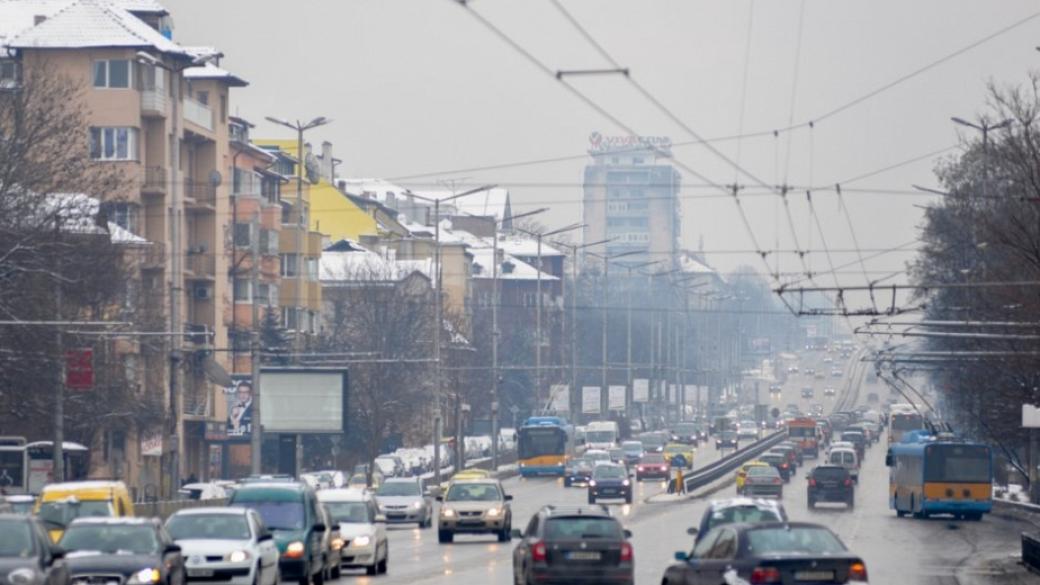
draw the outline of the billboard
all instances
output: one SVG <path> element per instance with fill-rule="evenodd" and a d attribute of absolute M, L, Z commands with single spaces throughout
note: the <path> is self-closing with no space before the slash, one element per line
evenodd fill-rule
<path fill-rule="evenodd" d="M 649 401 L 649 379 L 633 379 L 633 402 L 645 403 Z"/>
<path fill-rule="evenodd" d="M 264 368 L 261 372 L 260 397 L 262 430 L 266 433 L 346 433 L 348 379 L 347 370 L 331 368 Z M 228 432 L 230 437 L 232 430 L 229 425 Z"/>
<path fill-rule="evenodd" d="M 246 376 L 232 376 L 233 385 L 223 388 L 223 392 L 227 405 L 226 436 L 230 439 L 242 439 L 251 436 L 253 420 L 253 385 L 250 377 Z M 161 453 L 161 435 L 160 437 L 160 455 Z"/>
<path fill-rule="evenodd" d="M 624 410 L 625 406 L 625 396 L 627 388 L 626 386 L 612 385 L 608 389 L 608 409 L 612 411 L 617 410 Z"/>
<path fill-rule="evenodd" d="M 550 388 L 551 395 L 550 402 L 550 410 L 556 413 L 565 413 L 570 411 L 570 394 L 568 385 L 552 385 Z"/>
<path fill-rule="evenodd" d="M 585 386 L 582 390 L 582 412 L 586 414 L 598 414 L 601 410 L 601 389 L 597 386 Z"/>

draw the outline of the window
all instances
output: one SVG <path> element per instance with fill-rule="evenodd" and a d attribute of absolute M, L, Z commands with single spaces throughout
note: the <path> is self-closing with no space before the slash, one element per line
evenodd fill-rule
<path fill-rule="evenodd" d="M 0 60 L 0 89 L 11 88 L 17 88 L 20 84 L 20 68 L 18 62 L 11 60 Z"/>
<path fill-rule="evenodd" d="M 277 203 L 280 198 L 280 182 L 274 178 L 268 177 L 263 177 L 261 180 L 261 194 L 268 203 Z"/>
<path fill-rule="evenodd" d="M 248 279 L 235 279 L 234 284 L 234 300 L 237 302 L 252 302 L 252 293 L 251 281 Z"/>
<path fill-rule="evenodd" d="M 281 254 L 281 276 L 286 277 L 294 277 L 298 275 L 299 267 L 299 256 L 296 254 Z"/>
<path fill-rule="evenodd" d="M 250 223 L 236 223 L 234 226 L 234 243 L 235 247 L 248 248 L 252 245 L 253 235 L 253 225 Z"/>
<path fill-rule="evenodd" d="M 269 255 L 277 255 L 279 252 L 279 232 L 273 230 L 261 229 L 260 234 L 260 250 L 262 254 Z"/>
<path fill-rule="evenodd" d="M 307 278 L 312 281 L 317 281 L 319 273 L 319 262 L 317 258 L 306 258 Z"/>
<path fill-rule="evenodd" d="M 142 90 L 150 91 L 154 91 L 160 94 L 165 94 L 165 70 L 158 66 L 141 65 L 138 70 L 140 74 L 140 86 Z"/>
<path fill-rule="evenodd" d="M 195 99 L 202 105 L 209 105 L 209 91 L 199 91 L 194 94 Z"/>
<path fill-rule="evenodd" d="M 90 132 L 90 157 L 95 160 L 123 160 L 128 161 L 137 160 L 137 147 L 138 129 L 131 127 L 91 127 Z"/>
<path fill-rule="evenodd" d="M 286 330 L 293 331 L 297 330 L 299 326 L 299 309 L 295 307 L 282 307 L 282 322 Z"/>
<path fill-rule="evenodd" d="M 634 157 L 633 160 L 633 164 L 636 165 L 642 164 L 644 163 L 644 159 L 639 157 Z"/>
<path fill-rule="evenodd" d="M 124 229 L 136 234 L 138 225 L 138 210 L 136 205 L 123 202 L 106 202 L 101 205 L 101 210 L 107 217 L 107 221 L 114 223 Z"/>
<path fill-rule="evenodd" d="M 131 88 L 131 73 L 132 69 L 129 60 L 100 60 L 94 62 L 94 82 L 93 84 L 95 88 Z"/>

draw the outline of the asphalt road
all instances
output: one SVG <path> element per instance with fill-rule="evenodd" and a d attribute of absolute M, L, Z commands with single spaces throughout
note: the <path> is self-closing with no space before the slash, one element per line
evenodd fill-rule
<path fill-rule="evenodd" d="M 885 437 L 868 451 L 857 490 L 856 509 L 823 504 L 810 512 L 805 498 L 805 471 L 814 464 L 810 459 L 785 488 L 783 503 L 791 519 L 817 522 L 829 526 L 866 562 L 872 583 L 908 585 L 978 585 L 1009 582 L 993 568 L 1019 549 L 1018 534 L 1029 526 L 1020 522 L 989 516 L 979 523 L 946 519 L 919 520 L 897 518 L 887 505 L 888 473 L 884 463 Z M 512 583 L 511 564 L 512 543 L 499 544 L 490 536 L 459 536 L 453 545 L 439 545 L 435 529 L 390 528 L 390 574 L 380 577 L 345 575 L 340 582 L 427 583 L 431 584 Z M 611 506 L 633 534 L 637 584 L 658 584 L 666 566 L 671 563 L 674 551 L 691 549 L 692 538 L 685 533 L 687 527 L 697 524 L 709 500 L 699 499 L 666 503 L 648 503 L 644 500 L 665 490 L 662 482 L 644 482 L 638 486 L 634 504 Z M 504 481 L 507 492 L 513 494 L 513 527 L 522 528 L 533 513 L 545 504 L 585 503 L 585 488 L 564 488 L 560 480 L 515 478 Z M 770 398 L 781 408 L 792 402 L 807 410 L 813 402 L 823 403 L 829 412 L 834 398 L 823 398 L 823 387 L 834 386 L 840 392 L 845 379 L 830 378 L 831 364 L 823 362 L 824 353 L 804 354 L 799 368 L 814 367 L 827 375 L 821 381 L 798 373 L 788 381 L 781 396 Z M 719 457 L 712 445 L 698 450 L 696 467 Z M 870 392 L 877 392 L 883 402 L 888 390 L 881 385 L 863 385 L 859 394 L 860 401 Z M 855 369 L 854 384 L 863 384 L 863 370 L 846 365 L 846 377 Z M 734 487 L 728 486 L 710 497 L 717 498 L 734 497 Z M 813 385 L 816 397 L 802 400 L 801 387 Z"/>

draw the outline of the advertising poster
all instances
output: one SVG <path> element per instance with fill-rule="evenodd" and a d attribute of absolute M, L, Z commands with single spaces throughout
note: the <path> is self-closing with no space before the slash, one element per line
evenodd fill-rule
<path fill-rule="evenodd" d="M 625 406 L 625 397 L 627 386 L 613 385 L 608 387 L 608 407 L 610 411 L 620 410 L 624 410 Z"/>
<path fill-rule="evenodd" d="M 550 402 L 550 409 L 556 413 L 565 413 L 570 411 L 570 393 L 568 385 L 552 385 L 550 388 L 551 395 Z"/>
<path fill-rule="evenodd" d="M 232 439 L 240 439 L 249 437 L 252 431 L 253 417 L 253 386 L 250 377 L 233 377 L 233 385 L 224 388 L 224 395 L 227 402 L 227 410 L 228 416 L 226 426 L 227 438 Z"/>
<path fill-rule="evenodd" d="M 642 403 L 649 402 L 649 379 L 633 379 L 633 402 Z"/>
<path fill-rule="evenodd" d="M 586 414 L 598 414 L 601 410 L 601 388 L 597 386 L 585 386 L 582 390 L 582 412 Z"/>

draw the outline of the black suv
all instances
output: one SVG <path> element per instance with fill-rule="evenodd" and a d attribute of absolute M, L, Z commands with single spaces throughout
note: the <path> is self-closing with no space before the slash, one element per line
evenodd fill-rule
<path fill-rule="evenodd" d="M 834 502 L 845 503 L 849 509 L 854 508 L 854 481 L 846 468 L 840 466 L 822 465 L 813 469 L 808 475 L 807 502 L 810 509 L 820 502 Z"/>
<path fill-rule="evenodd" d="M 521 540 L 513 552 L 514 583 L 526 584 L 547 582 L 572 583 L 608 583 L 634 584 L 634 560 L 633 547 L 628 541 L 631 535 L 603 506 L 550 506 L 543 508 L 532 517 L 524 532 L 513 530 L 512 536 Z"/>
<path fill-rule="evenodd" d="M 591 478 L 588 483 L 588 503 L 593 504 L 599 499 L 623 499 L 627 504 L 632 504 L 632 487 L 629 474 L 625 468 L 619 465 L 604 463 L 600 463 L 594 467 Z"/>
<path fill-rule="evenodd" d="M 67 551 L 66 562 L 72 583 L 133 583 L 143 585 L 183 585 L 186 581 L 185 561 L 182 555 L 180 546 L 175 543 L 157 518 L 131 518 L 91 517 L 75 519 L 66 529 L 59 543 L 62 548 Z"/>

